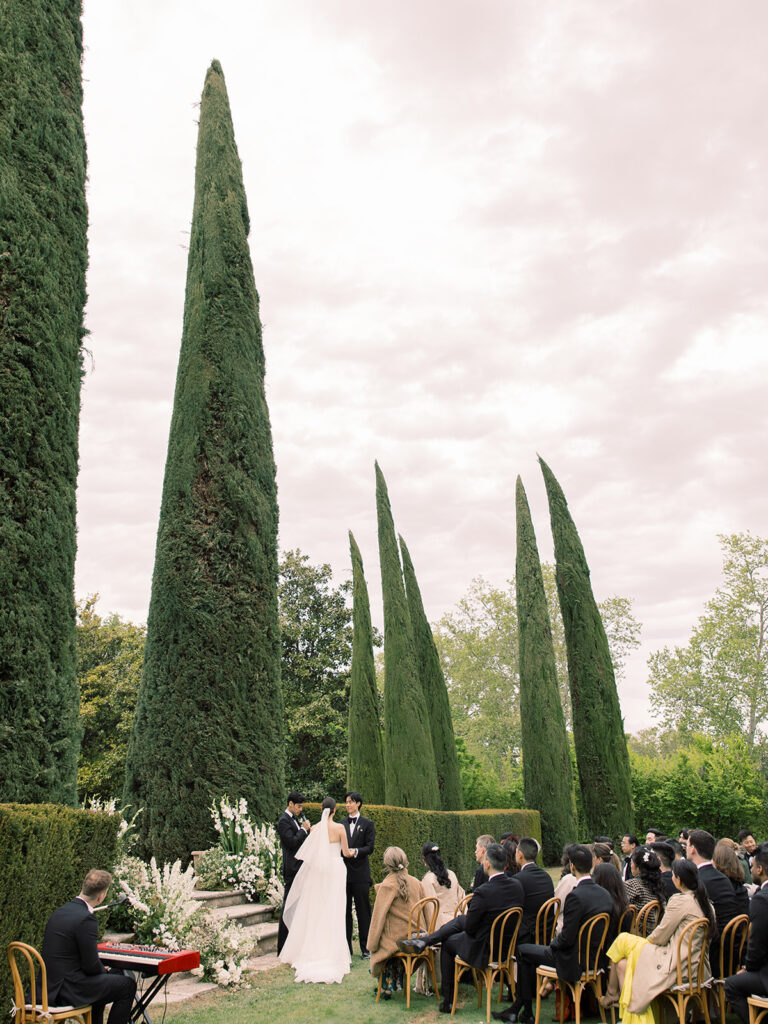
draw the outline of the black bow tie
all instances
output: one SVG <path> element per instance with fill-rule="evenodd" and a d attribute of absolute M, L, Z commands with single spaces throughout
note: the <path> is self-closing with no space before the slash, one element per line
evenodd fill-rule
<path fill-rule="evenodd" d="M 350 818 L 350 825 L 353 826 L 356 824 L 357 818 Z"/>

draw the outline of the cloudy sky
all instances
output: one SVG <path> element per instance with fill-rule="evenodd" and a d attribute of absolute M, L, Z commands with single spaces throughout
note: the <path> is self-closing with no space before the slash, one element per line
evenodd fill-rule
<path fill-rule="evenodd" d="M 627 595 L 643 628 L 643 646 L 630 664 L 620 693 L 629 730 L 648 725 L 645 661 L 650 650 L 685 639 L 720 578 L 719 532 L 766 532 L 765 397 L 768 380 L 766 122 L 768 7 L 762 0 L 645 0 L 391 0 L 363 3 L 346 0 L 153 0 L 84 0 L 85 112 L 90 178 L 89 355 L 83 397 L 76 593 L 100 592 L 102 609 L 145 621 L 180 336 L 193 190 L 197 110 L 206 68 L 217 57 L 225 72 L 251 215 L 251 250 L 260 296 L 280 503 L 280 544 L 332 565 L 339 581 L 349 575 L 348 528 L 361 545 L 374 606 L 379 605 L 373 462 L 378 459 L 387 479 L 397 527 L 408 543 L 432 620 L 452 608 L 477 574 L 499 584 L 514 574 L 514 484 L 518 473 L 526 485 L 543 558 L 551 558 L 548 513 L 536 452 L 548 461 L 565 491 L 586 549 L 597 596 Z"/>

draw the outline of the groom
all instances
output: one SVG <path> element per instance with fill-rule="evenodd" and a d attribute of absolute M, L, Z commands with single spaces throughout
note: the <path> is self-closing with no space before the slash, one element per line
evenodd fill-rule
<path fill-rule="evenodd" d="M 345 829 L 352 856 L 345 858 L 347 878 L 346 932 L 350 955 L 352 951 L 352 906 L 354 901 L 358 924 L 361 953 L 362 959 L 369 959 L 370 955 L 367 948 L 367 941 L 371 917 L 371 910 L 369 894 L 371 879 L 369 856 L 373 852 L 375 839 L 375 827 L 373 821 L 362 816 L 360 810 L 363 800 L 360 792 L 350 791 L 346 796 L 347 817 L 341 822 Z"/>
<path fill-rule="evenodd" d="M 280 953 L 288 935 L 288 930 L 283 919 L 285 904 L 292 884 L 302 864 L 295 855 L 304 841 L 310 829 L 310 823 L 303 815 L 304 796 L 296 790 L 288 794 L 286 810 L 277 822 L 277 831 L 281 840 L 283 868 L 284 892 L 283 908 L 281 912 L 278 929 L 277 952 Z"/>

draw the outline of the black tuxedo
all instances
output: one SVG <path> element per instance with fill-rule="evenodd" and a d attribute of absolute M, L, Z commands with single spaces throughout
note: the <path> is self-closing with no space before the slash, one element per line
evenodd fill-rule
<path fill-rule="evenodd" d="M 768 996 L 768 887 L 764 886 L 750 900 L 750 919 L 751 925 L 745 967 L 745 971 L 727 978 L 725 984 L 725 994 L 733 1009 L 744 1024 L 748 1024 L 749 1018 L 747 999 L 750 995 Z"/>
<path fill-rule="evenodd" d="M 730 879 L 709 863 L 699 867 L 699 880 L 703 882 L 714 909 L 719 935 L 710 944 L 709 955 L 711 968 L 715 976 L 719 968 L 720 936 L 728 922 L 740 914 L 748 912 L 749 902 L 745 887 L 740 885 L 741 895 L 736 889 Z"/>
<path fill-rule="evenodd" d="M 672 870 L 668 870 L 662 871 L 660 876 L 662 884 L 664 888 L 667 900 L 677 893 L 678 891 L 674 884 Z"/>
<path fill-rule="evenodd" d="M 277 831 L 280 837 L 283 863 L 284 895 L 283 906 L 279 921 L 277 947 L 277 952 L 280 952 L 287 938 L 288 930 L 283 921 L 283 911 L 292 883 L 302 864 L 295 856 L 308 834 L 304 828 L 300 826 L 297 819 L 287 809 L 277 822 Z"/>
<path fill-rule="evenodd" d="M 476 870 L 470 890 L 472 892 L 476 891 L 480 886 L 487 883 L 488 879 L 482 864 L 479 864 Z"/>
<path fill-rule="evenodd" d="M 371 878 L 369 856 L 373 852 L 375 841 L 375 827 L 373 821 L 357 814 L 357 821 L 353 832 L 350 828 L 350 817 L 345 817 L 341 822 L 345 829 L 350 849 L 358 850 L 354 857 L 345 858 L 347 877 L 346 933 L 350 954 L 352 951 L 352 933 L 353 929 L 352 908 L 354 903 L 358 924 L 360 948 L 362 954 L 367 954 L 367 941 L 371 918 L 370 894 Z"/>
<path fill-rule="evenodd" d="M 48 1000 L 51 1005 L 92 1005 L 93 1024 L 101 1024 L 105 1005 L 113 1002 L 109 1024 L 124 1024 L 128 1021 L 136 987 L 135 981 L 131 977 L 114 972 L 107 972 L 97 953 L 98 931 L 96 918 L 83 899 L 76 898 L 51 913 L 45 929 L 42 951 L 47 973 Z"/>
<path fill-rule="evenodd" d="M 518 936 L 518 944 L 535 942 L 535 928 L 537 914 L 543 904 L 554 896 L 554 884 L 549 874 L 533 862 L 529 862 L 514 876 L 522 885 L 525 895 L 523 916 Z"/>
<path fill-rule="evenodd" d="M 566 897 L 563 907 L 563 928 L 549 946 L 532 944 L 518 944 L 518 967 L 519 1001 L 530 1010 L 535 994 L 536 967 L 542 965 L 555 967 L 559 978 L 564 981 L 574 983 L 581 975 L 585 966 L 579 955 L 578 942 L 579 930 L 588 919 L 603 912 L 613 917 L 613 902 L 608 892 L 593 882 L 589 876 L 584 876 Z M 601 931 L 596 929 L 593 935 L 593 949 L 596 944 Z"/>
<path fill-rule="evenodd" d="M 448 1002 L 452 997 L 456 955 L 474 966 L 483 966 L 487 964 L 490 951 L 490 935 L 493 922 L 504 911 L 516 906 L 523 907 L 525 897 L 523 888 L 516 876 L 510 877 L 501 872 L 489 879 L 474 892 L 466 914 L 460 915 L 424 939 L 428 945 L 441 944 L 440 958 L 442 978 L 443 1000 Z"/>

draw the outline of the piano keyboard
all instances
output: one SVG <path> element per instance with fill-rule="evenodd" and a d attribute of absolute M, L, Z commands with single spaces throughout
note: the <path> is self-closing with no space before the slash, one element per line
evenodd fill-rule
<path fill-rule="evenodd" d="M 119 944 L 103 942 L 98 944 L 98 954 L 101 961 L 107 966 L 118 969 L 135 971 L 148 976 L 169 974 L 187 971 L 200 966 L 200 955 L 198 951 L 190 950 L 167 950 L 159 947 L 134 944 Z"/>

